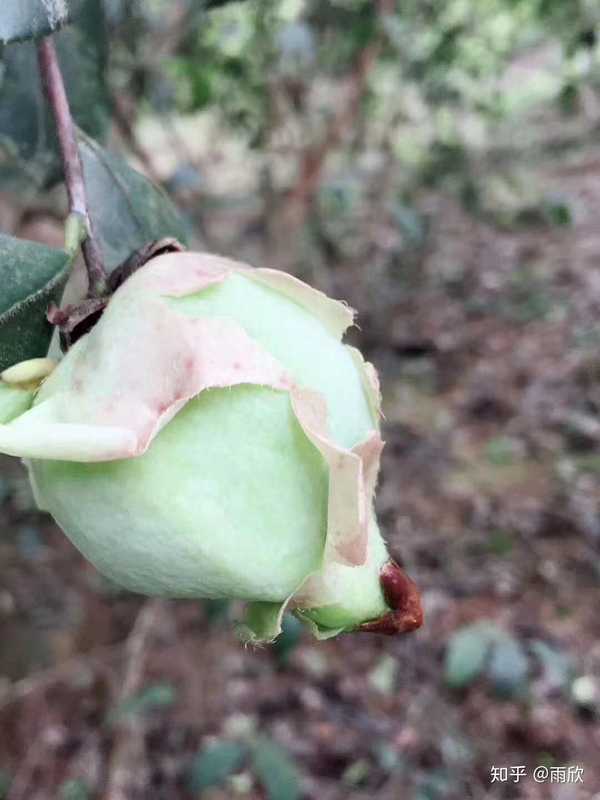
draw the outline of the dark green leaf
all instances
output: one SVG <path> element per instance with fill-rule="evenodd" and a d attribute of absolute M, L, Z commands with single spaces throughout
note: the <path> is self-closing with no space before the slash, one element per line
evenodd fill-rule
<path fill-rule="evenodd" d="M 179 214 L 166 194 L 158 187 L 132 168 L 121 158 L 109 152 L 85 135 L 81 135 L 80 142 L 89 202 L 95 233 L 101 245 L 107 266 L 111 271 L 134 251 L 151 241 L 167 237 L 174 237 L 184 243 L 187 237 L 187 230 Z"/>
<path fill-rule="evenodd" d="M 221 741 L 201 751 L 194 759 L 189 769 L 187 781 L 188 788 L 191 793 L 197 794 L 209 788 L 223 784 L 228 777 L 238 771 L 241 767 L 246 754 L 246 749 L 242 744 L 231 742 Z"/>
<path fill-rule="evenodd" d="M 572 210 L 568 203 L 559 198 L 546 197 L 542 205 L 544 216 L 548 224 L 552 226 L 570 226 L 573 222 L 573 215 Z"/>
<path fill-rule="evenodd" d="M 5 188 L 25 188 L 35 194 L 41 187 L 61 179 L 61 170 L 54 124 L 44 98 L 39 77 L 35 43 L 27 43 L 6 48 L 0 59 L 0 176 Z M 96 0 L 83 0 L 84 4 L 78 17 L 77 24 L 62 31 L 54 37 L 73 115 L 79 126 L 93 137 L 102 138 L 109 122 L 109 101 L 105 78 L 107 51 L 107 36 L 101 3 Z"/>
<path fill-rule="evenodd" d="M 59 303 L 70 267 L 70 257 L 65 251 L 57 250 L 35 243 L 17 239 L 0 234 L 0 335 L 0 370 L 22 360 L 46 356 L 52 332 L 51 326 L 46 319 L 46 310 L 51 302 Z"/>
<path fill-rule="evenodd" d="M 253 754 L 253 766 L 256 774 L 266 791 L 268 800 L 297 800 L 301 795 L 300 775 L 296 766 L 286 751 L 277 744 L 267 739 L 259 739 L 255 746 Z"/>
<path fill-rule="evenodd" d="M 8 44 L 9 42 L 41 37 L 58 29 L 68 22 L 80 4 L 80 0 L 75 1 L 71 0 L 3 0 L 2 7 L 0 11 L 0 44 Z"/>
<path fill-rule="evenodd" d="M 482 672 L 490 652 L 491 645 L 500 635 L 499 629 L 491 623 L 481 622 L 462 628 L 453 635 L 449 642 L 446 654 L 445 671 L 445 679 L 448 686 L 455 689 L 465 688 L 475 680 Z"/>

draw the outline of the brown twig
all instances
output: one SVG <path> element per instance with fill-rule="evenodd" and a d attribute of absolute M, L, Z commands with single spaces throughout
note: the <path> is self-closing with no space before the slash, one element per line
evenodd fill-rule
<path fill-rule="evenodd" d="M 93 652 L 74 657 L 56 666 L 17 681 L 8 687 L 0 696 L 0 716 L 5 709 L 23 701 L 32 695 L 44 692 L 58 683 L 69 683 L 76 675 L 78 670 L 97 669 L 107 670 L 104 661 L 110 659 L 115 659 L 119 656 L 120 648 L 117 644 L 98 648 Z"/>
<path fill-rule="evenodd" d="M 88 275 L 90 296 L 99 297 L 107 291 L 107 274 L 104 268 L 99 246 L 94 237 L 88 209 L 83 169 L 75 128 L 53 39 L 47 36 L 38 43 L 38 59 L 39 69 L 45 93 L 54 118 L 59 142 L 71 214 L 79 216 L 85 226 L 86 236 L 81 245 Z"/>
<path fill-rule="evenodd" d="M 109 762 L 106 789 L 104 796 L 105 800 L 128 800 L 131 796 L 132 781 L 141 780 L 138 767 L 144 761 L 144 734 L 141 720 L 137 714 L 125 715 L 115 725 L 115 737 Z M 127 661 L 121 690 L 117 699 L 117 708 L 140 691 L 143 681 L 146 652 L 151 634 L 164 610 L 164 601 L 154 599 L 147 601 L 140 611 L 129 635 L 125 648 Z"/>
<path fill-rule="evenodd" d="M 37 772 L 41 766 L 48 761 L 48 751 L 51 745 L 52 727 L 47 715 L 47 704 L 43 701 L 36 703 L 35 713 L 36 719 L 35 732 L 13 778 L 7 796 L 7 800 L 25 800 L 32 796 L 34 780 Z M 28 714 L 30 720 L 32 715 Z"/>
<path fill-rule="evenodd" d="M 302 223 L 309 207 L 318 189 L 326 159 L 331 150 L 339 144 L 345 132 L 351 125 L 359 110 L 361 102 L 366 90 L 369 72 L 380 54 L 384 43 L 384 37 L 379 33 L 359 52 L 350 72 L 347 84 L 347 99 L 338 108 L 331 118 L 321 142 L 315 147 L 309 148 L 304 154 L 301 161 L 297 183 L 288 196 L 286 203 L 286 212 L 290 221 Z M 376 0 L 376 12 L 379 22 L 385 16 L 394 12 L 395 0 Z"/>

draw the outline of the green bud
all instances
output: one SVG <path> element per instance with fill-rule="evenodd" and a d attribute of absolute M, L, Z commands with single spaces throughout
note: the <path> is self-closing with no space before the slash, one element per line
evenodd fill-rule
<path fill-rule="evenodd" d="M 418 627 L 420 617 L 412 603 L 409 622 L 399 616 L 405 592 L 396 590 L 399 568 L 394 566 L 394 591 L 390 594 L 379 578 L 391 564 L 372 509 L 382 443 L 379 432 L 379 393 L 375 371 L 356 350 L 341 343 L 343 333 L 352 322 L 352 311 L 283 272 L 251 268 L 222 258 L 194 253 L 171 253 L 153 259 L 116 290 L 98 323 L 80 339 L 41 385 L 29 410 L 6 418 L 0 428 L 0 451 L 26 458 L 38 505 L 50 512 L 76 546 L 105 575 L 135 592 L 172 597 L 238 598 L 250 603 L 244 634 L 252 641 L 276 637 L 285 608 L 293 609 L 322 638 L 362 626 L 375 630 L 383 618 L 386 631 Z"/>

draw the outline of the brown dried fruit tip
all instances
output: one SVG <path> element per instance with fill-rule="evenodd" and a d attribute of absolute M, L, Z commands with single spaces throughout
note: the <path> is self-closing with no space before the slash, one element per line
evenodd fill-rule
<path fill-rule="evenodd" d="M 390 561 L 381 570 L 380 580 L 386 602 L 393 611 L 376 620 L 362 624 L 359 628 L 360 631 L 394 635 L 413 631 L 421 627 L 424 620 L 424 616 L 419 593 L 417 586 L 399 566 L 394 561 Z"/>

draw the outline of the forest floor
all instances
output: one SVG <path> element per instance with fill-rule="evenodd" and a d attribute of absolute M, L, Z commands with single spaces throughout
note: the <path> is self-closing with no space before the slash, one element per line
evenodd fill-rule
<path fill-rule="evenodd" d="M 212 741 L 269 738 L 286 749 L 301 775 L 305 800 L 440 800 L 498 798 L 581 800 L 600 797 L 600 361 L 600 148 L 583 148 L 527 168 L 541 196 L 560 199 L 570 219 L 525 212 L 511 218 L 468 212 L 451 190 L 421 190 L 415 207 L 428 230 L 416 255 L 393 249 L 398 230 L 365 210 L 359 222 L 367 245 L 360 255 L 342 252 L 316 281 L 360 310 L 358 341 L 383 374 L 386 443 L 378 509 L 391 549 L 421 586 L 427 618 L 423 629 L 409 637 L 347 636 L 320 644 L 305 635 L 286 648 L 242 648 L 232 629 L 238 608 L 203 603 L 147 601 L 107 586 L 46 517 L 37 512 L 20 465 L 4 459 L 0 483 L 0 766 L 10 800 L 48 800 L 80 787 L 76 797 L 190 798 L 189 777 L 194 756 Z M 496 624 L 513 637 L 521 654 L 457 692 L 446 685 L 444 658 L 454 632 L 478 620 Z M 265 797 L 251 770 L 246 768 L 223 786 L 202 793 L 205 798 Z M 534 781 L 534 767 L 582 766 L 584 783 Z M 22 220 L 20 234 L 46 239 L 57 235 L 50 222 Z M 491 782 L 492 766 L 523 766 L 522 779 Z M 136 705 L 123 706 L 124 686 L 134 692 Z M 116 793 L 125 773 L 126 792 Z"/>

